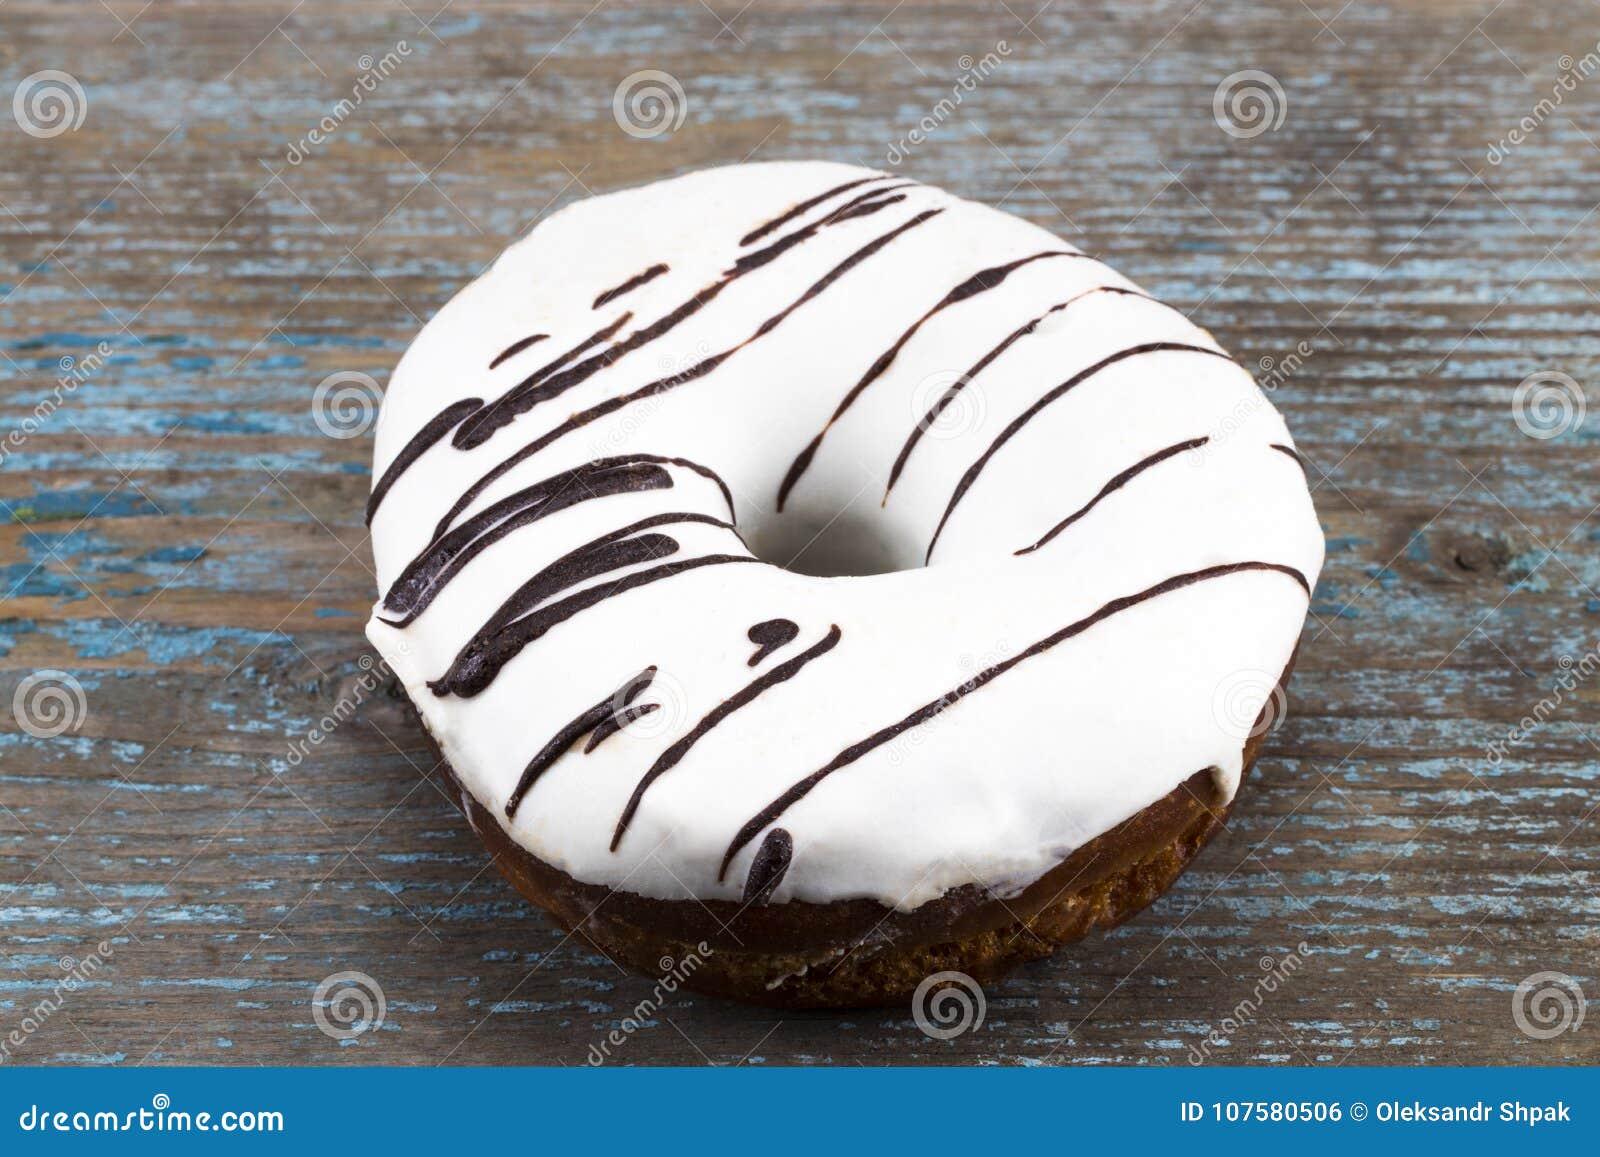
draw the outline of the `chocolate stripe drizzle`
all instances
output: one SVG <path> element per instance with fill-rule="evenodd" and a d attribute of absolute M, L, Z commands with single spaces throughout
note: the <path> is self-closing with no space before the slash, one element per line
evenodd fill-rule
<path fill-rule="evenodd" d="M 538 571 L 509 596 L 469 642 L 468 647 L 489 639 L 559 593 L 582 583 L 631 566 L 659 561 L 679 552 L 680 542 L 668 535 L 652 533 L 631 537 L 609 535 L 574 549 Z"/>
<path fill-rule="evenodd" d="M 1034 552 L 1051 541 L 1063 531 L 1090 512 L 1098 503 L 1146 470 L 1181 453 L 1208 444 L 1208 435 L 1176 443 L 1148 456 L 1114 476 L 1088 502 L 1059 522 L 1031 545 L 1017 550 L 1014 554 L 1020 556 Z"/>
<path fill-rule="evenodd" d="M 783 828 L 774 828 L 767 834 L 752 860 L 743 895 L 743 905 L 765 905 L 787 872 L 793 858 L 793 840 L 791 834 Z"/>
<path fill-rule="evenodd" d="M 458 449 L 472 449 L 486 441 L 497 429 L 511 421 L 518 405 L 542 383 L 584 354 L 609 340 L 632 319 L 632 312 L 624 312 L 621 316 L 531 373 L 492 402 L 480 407 L 479 411 L 456 432 L 451 444 Z"/>
<path fill-rule="evenodd" d="M 940 214 L 944 210 L 935 208 L 920 213 L 855 250 L 780 312 L 766 320 L 745 340 L 686 369 L 580 411 L 508 457 L 481 477 L 466 490 L 440 523 L 440 533 L 490 485 L 499 477 L 563 437 L 636 401 L 670 391 L 704 376 L 739 351 L 772 331 L 797 310 L 823 292 L 850 270 L 882 249 L 903 234 Z"/>
<path fill-rule="evenodd" d="M 497 355 L 489 364 L 488 369 L 492 371 L 507 360 L 535 344 L 548 338 L 549 334 L 537 333 L 513 343 Z"/>
<path fill-rule="evenodd" d="M 748 629 L 747 634 L 749 641 L 757 646 L 756 652 L 749 657 L 748 666 L 756 667 L 774 651 L 788 644 L 798 635 L 799 627 L 793 621 L 780 618 L 765 621 L 755 624 Z"/>
<path fill-rule="evenodd" d="M 468 642 L 454 661 L 459 664 L 470 651 L 475 654 L 488 647 L 510 627 L 558 593 L 580 583 L 626 567 L 665 558 L 678 552 L 680 544 L 668 535 L 639 533 L 667 524 L 701 523 L 738 534 L 733 524 L 700 513 L 676 512 L 654 515 L 606 533 L 556 559 L 518 587 Z M 492 671 L 485 682 L 492 681 Z"/>
<path fill-rule="evenodd" d="M 878 357 L 852 389 L 848 391 L 824 426 L 792 463 L 779 488 L 776 507 L 781 513 L 789 493 L 809 467 L 829 430 L 850 408 L 863 392 L 888 369 L 903 348 L 926 323 L 941 311 L 1000 286 L 1015 270 L 1037 261 L 1052 258 L 1071 258 L 1088 259 L 1086 254 L 1052 249 L 1024 257 L 1005 264 L 984 269 L 966 279 L 952 289 L 907 328 L 889 348 Z"/>
<path fill-rule="evenodd" d="M 889 186 L 863 194 L 835 211 L 825 220 L 824 224 L 834 224 L 855 219 L 869 215 L 891 205 L 906 201 L 907 194 L 892 191 L 909 186 L 910 182 L 900 186 Z"/>
<path fill-rule="evenodd" d="M 558 492 L 554 498 L 565 500 L 548 510 L 543 510 L 536 518 L 590 498 L 606 496 L 604 492 L 594 490 L 589 481 L 589 472 L 622 464 L 652 463 L 686 468 L 716 483 L 728 507 L 731 519 L 735 514 L 731 491 L 724 479 L 711 468 L 685 458 L 636 453 L 620 457 L 596 460 L 533 485 L 517 494 L 526 494 L 537 487 L 554 486 Z M 428 549 L 434 550 L 493 510 L 517 497 L 513 495 L 483 512 L 455 531 L 449 531 L 450 522 L 465 508 L 461 502 L 438 523 Z M 591 492 L 572 495 L 567 493 L 574 484 Z M 656 485 L 646 485 L 634 489 L 656 489 Z M 674 485 L 668 478 L 667 487 Z"/>
<path fill-rule="evenodd" d="M 1113 599 L 1091 614 L 1064 627 L 1008 659 L 980 671 L 965 682 L 905 716 L 901 720 L 843 749 L 828 764 L 793 785 L 748 821 L 733 838 L 721 862 L 717 880 L 724 879 L 731 861 L 750 841 L 834 772 L 850 765 L 907 730 L 923 724 L 1028 659 L 1042 654 L 1118 613 L 1175 590 L 1197 583 L 1247 571 L 1269 571 L 1288 575 L 1309 595 L 1309 584 L 1301 572 L 1283 564 L 1258 561 L 1249 561 L 1208 567 L 1174 576 L 1135 594 Z"/>
<path fill-rule="evenodd" d="M 1303 472 L 1306 470 L 1306 463 L 1303 457 L 1293 448 L 1287 445 L 1274 443 L 1270 444 L 1270 448 L 1286 455 L 1297 464 L 1301 468 Z"/>
<path fill-rule="evenodd" d="M 480 635 L 492 634 L 560 591 L 587 579 L 643 561 L 655 561 L 677 553 L 680 544 L 670 536 L 639 533 L 663 525 L 693 523 L 706 524 L 738 534 L 733 524 L 707 515 L 688 512 L 673 512 L 650 516 L 604 534 L 564 555 L 541 570 L 510 595 L 480 631 Z"/>
<path fill-rule="evenodd" d="M 432 419 L 409 441 L 388 467 L 371 492 L 365 510 L 365 523 L 370 526 L 377 509 L 397 480 L 408 467 L 459 423 L 482 405 L 482 399 L 470 398 L 454 403 Z"/>
<path fill-rule="evenodd" d="M 648 788 L 682 759 L 697 742 L 725 719 L 757 699 L 763 692 L 793 677 L 809 663 L 834 648 L 843 636 L 840 628 L 834 624 L 823 639 L 797 656 L 774 667 L 754 680 L 703 717 L 695 727 L 666 750 L 652 765 L 640 780 L 625 807 L 617 825 L 610 847 L 611 852 L 616 851 Z"/>
<path fill-rule="evenodd" d="M 1179 342 L 1154 342 L 1137 345 L 1117 352 L 1088 367 L 1046 393 L 1009 424 L 960 479 L 936 528 L 925 555 L 925 564 L 930 560 L 934 549 L 951 515 L 991 458 L 1036 415 L 1082 382 L 1117 363 L 1135 357 L 1158 352 L 1191 352 L 1229 360 L 1227 355 L 1209 347 Z"/>
<path fill-rule="evenodd" d="M 394 618 L 386 619 L 392 626 L 405 627 L 429 606 L 439 591 L 475 556 L 515 530 L 584 501 L 626 493 L 671 488 L 674 484 L 670 473 L 656 460 L 640 457 L 601 459 L 541 480 L 489 506 L 456 529 L 434 539 L 402 571 L 384 598 L 383 609 Z"/>
<path fill-rule="evenodd" d="M 622 493 L 674 487 L 672 477 L 659 467 L 669 465 L 687 468 L 716 483 L 733 516 L 732 496 L 725 482 L 713 470 L 687 459 L 640 453 L 626 456 L 596 460 L 537 482 L 489 507 L 453 531 L 445 533 L 441 527 L 425 549 L 408 564 L 385 597 L 384 608 L 402 617 L 386 621 L 396 626 L 406 626 L 420 614 L 446 584 L 474 556 L 514 530 L 581 502 Z"/>
<path fill-rule="evenodd" d="M 902 184 L 869 190 L 852 198 L 809 225 L 803 226 L 771 242 L 763 248 L 741 256 L 734 261 L 730 274 L 744 274 L 763 267 L 795 246 L 813 238 L 823 229 L 832 225 L 866 216 L 906 199 L 905 194 L 896 192 L 909 186 L 911 181 Z"/>
<path fill-rule="evenodd" d="M 529 761 L 505 805 L 505 816 L 513 820 L 523 799 L 539 778 L 586 733 L 614 718 L 620 707 L 629 702 L 650 685 L 658 668 L 651 666 L 634 676 L 605 698 L 580 714 L 560 729 L 552 739 Z"/>
<path fill-rule="evenodd" d="M 502 668 L 526 646 L 536 641 L 554 627 L 610 598 L 696 569 L 719 565 L 760 563 L 758 559 L 745 555 L 714 554 L 676 561 L 626 575 L 612 583 L 588 587 L 512 621 L 490 636 L 478 635 L 465 646 L 442 676 L 427 685 L 438 696 L 452 695 L 467 698 L 477 695 L 491 683 Z"/>
<path fill-rule="evenodd" d="M 1033 333 L 1044 320 L 1079 301 L 1098 293 L 1107 293 L 1137 297 L 1158 304 L 1162 304 L 1141 291 L 1115 286 L 1098 286 L 1083 291 L 1051 307 L 1011 333 L 956 380 L 934 404 L 916 425 L 900 451 L 890 472 L 883 499 L 885 503 L 912 452 L 926 432 L 958 395 L 985 369 L 1019 339 Z"/>
<path fill-rule="evenodd" d="M 661 705 L 654 702 L 627 708 L 599 724 L 592 733 L 583 750 L 587 755 L 612 735 L 621 730 L 629 724 L 658 710 Z"/>
<path fill-rule="evenodd" d="M 886 175 L 878 175 L 849 181 L 829 189 L 818 195 L 803 201 L 748 233 L 740 241 L 741 248 L 749 245 L 793 220 L 821 203 L 849 190 L 863 185 L 893 179 Z"/>
<path fill-rule="evenodd" d="M 602 292 L 595 299 L 591 308 L 598 309 L 616 299 L 640 287 L 659 276 L 669 272 L 669 265 L 659 262 L 612 289 Z"/>
<path fill-rule="evenodd" d="M 762 249 L 741 256 L 719 278 L 661 318 L 593 356 L 555 373 L 541 371 L 497 399 L 458 431 L 453 443 L 457 448 L 470 449 L 487 441 L 493 434 L 536 405 L 555 398 L 586 381 L 631 352 L 649 344 L 707 306 L 732 283 L 771 262 L 796 245 L 815 237 L 822 229 L 884 208 L 905 197 L 880 196 L 885 190 L 872 190 L 849 202 L 818 221 L 782 237 Z M 621 321 L 605 332 L 606 337 L 620 328 Z"/>

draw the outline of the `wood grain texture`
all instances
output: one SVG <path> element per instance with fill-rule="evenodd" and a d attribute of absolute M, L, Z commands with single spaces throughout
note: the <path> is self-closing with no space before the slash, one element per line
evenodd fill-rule
<path fill-rule="evenodd" d="M 1268 377 L 1310 463 L 1330 552 L 1301 650 L 1292 717 L 1273 737 L 1230 827 L 1166 897 L 1131 924 L 990 987 L 984 1026 L 948 1042 L 925 1037 L 907 1010 L 791 1017 L 677 994 L 612 1052 L 617 1063 L 1187 1063 L 1205 1046 L 1213 1063 L 1562 1064 L 1600 1061 L 1600 1016 L 1548 1040 L 1518 1030 L 1512 992 L 1526 976 L 1553 970 L 1600 996 L 1600 687 L 1579 677 L 1600 631 L 1600 411 L 1553 439 L 1527 437 L 1513 420 L 1513 389 L 1536 371 L 1567 373 L 1599 408 L 1600 74 L 1538 107 L 1600 39 L 1594 6 L 1577 1 L 1446 4 L 1061 3 L 563 5 L 242 2 L 228 5 L 10 2 L 0 8 L 0 98 L 45 69 L 71 73 L 88 102 L 81 126 L 46 139 L 0 118 L 0 429 L 14 431 L 0 470 L 0 701 L 40 691 L 39 672 L 61 670 L 83 690 L 75 731 L 40 739 L 0 708 L 0 1036 L 23 1028 L 74 961 L 109 946 L 103 965 L 6 1054 L 7 1063 L 579 1063 L 652 989 L 559 933 L 495 874 L 455 807 L 430 781 L 421 737 L 389 687 L 375 687 L 361 626 L 375 592 L 363 525 L 371 438 L 329 438 L 313 419 L 313 389 L 338 371 L 384 377 L 422 321 L 540 216 L 572 198 L 718 162 L 819 156 L 899 168 L 1060 230 L 1187 311 Z M 652 140 L 625 135 L 611 113 L 617 85 L 643 68 L 670 72 L 687 94 L 682 127 Z M 315 988 L 344 969 L 370 974 L 387 998 L 383 1027 L 339 1043 L 316 1027 Z M 1224 133 L 1212 111 L 1218 84 L 1246 68 L 1268 71 L 1283 90 L 1283 123 L 1252 137 Z M 364 68 L 406 42 L 407 53 L 376 90 L 342 111 Z M 1292 980 L 1248 1009 L 1259 977 L 1306 945 Z M 1526 116 L 1534 127 L 1495 164 L 1488 151 Z M 326 713 L 360 700 L 319 744 L 306 738 Z M 962 57 L 1001 62 L 966 91 Z M 327 116 L 327 140 L 291 152 Z"/>

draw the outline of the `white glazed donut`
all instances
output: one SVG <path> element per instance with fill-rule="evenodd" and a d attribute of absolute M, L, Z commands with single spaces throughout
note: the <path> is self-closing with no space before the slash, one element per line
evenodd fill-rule
<path fill-rule="evenodd" d="M 823 162 L 720 167 L 577 203 L 543 221 L 426 325 L 393 374 L 378 427 L 371 523 L 381 597 L 367 629 L 460 782 L 520 848 L 578 881 L 651 899 L 819 903 L 864 898 L 904 913 L 965 884 L 1008 896 L 1205 768 L 1230 800 L 1241 776 L 1242 745 L 1294 651 L 1323 555 L 1322 536 L 1286 426 L 1260 390 L 1201 328 L 1039 227 L 896 176 Z"/>

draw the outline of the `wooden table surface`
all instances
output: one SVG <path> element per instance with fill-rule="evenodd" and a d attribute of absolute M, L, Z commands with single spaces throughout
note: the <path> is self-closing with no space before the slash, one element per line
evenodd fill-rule
<path fill-rule="evenodd" d="M 0 1058 L 20 1064 L 580 1063 L 652 988 L 566 937 L 503 882 L 430 772 L 421 735 L 390 686 L 373 688 L 362 626 L 375 591 L 361 509 L 369 484 L 370 437 L 329 437 L 312 398 L 330 374 L 385 376 L 422 322 L 539 216 L 572 199 L 712 163 L 810 156 L 887 165 L 1058 229 L 1196 317 L 1267 380 L 1308 457 L 1329 554 L 1302 643 L 1292 719 L 1274 735 L 1230 827 L 1165 898 L 1126 926 L 989 986 L 984 1025 L 947 1042 L 925 1036 L 906 1009 L 794 1016 L 678 994 L 614 1051 L 617 1063 L 1563 1064 L 1600 1061 L 1600 1014 L 1579 1015 L 1600 990 L 1600 687 L 1600 393 L 1600 11 L 1584 2 L 1100 2 L 552 4 L 257 0 L 225 4 L 9 0 L 0 10 L 0 297 L 0 501 Z M 382 1025 L 340 1041 L 319 1029 L 318 985 L 338 972 L 363 972 L 384 995 Z M 613 94 L 641 70 L 665 71 L 682 89 L 682 125 L 654 136 L 623 132 Z M 342 700 L 360 707 L 314 746 L 305 737 Z M 1227 99 L 1238 84 L 1265 96 L 1264 121 Z"/>

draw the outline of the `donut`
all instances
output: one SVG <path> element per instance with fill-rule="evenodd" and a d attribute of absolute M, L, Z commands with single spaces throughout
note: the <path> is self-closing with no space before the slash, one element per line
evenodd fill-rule
<path fill-rule="evenodd" d="M 381 408 L 368 509 L 379 593 L 366 633 L 416 710 L 445 780 L 505 876 L 564 927 L 616 960 L 709 993 L 793 1008 L 901 1001 L 932 973 L 955 970 L 981 981 L 1132 916 L 1161 895 L 1224 821 L 1282 698 L 1324 551 L 1301 460 L 1268 397 L 1210 335 L 1085 252 L 1030 223 L 892 173 L 807 161 L 719 167 L 577 202 L 545 218 L 429 320 L 394 371 Z"/>

